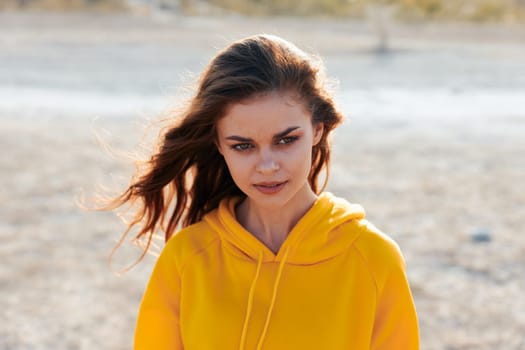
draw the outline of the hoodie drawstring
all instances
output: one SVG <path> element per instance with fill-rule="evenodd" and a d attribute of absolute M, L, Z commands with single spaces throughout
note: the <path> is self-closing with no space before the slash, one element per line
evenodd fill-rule
<path fill-rule="evenodd" d="M 278 288 L 281 276 L 284 265 L 289 252 L 289 248 L 288 246 L 283 257 L 280 263 L 278 271 L 274 284 L 272 296 L 265 323 L 263 330 L 260 336 L 258 341 L 257 350 L 260 350 L 262 346 L 270 321 L 273 309 L 277 295 Z M 255 286 L 259 276 L 262 263 L 262 251 L 259 251 L 257 268 L 254 279 L 251 285 L 249 295 L 247 310 L 242 332 L 240 346 L 240 350 L 243 350 L 245 345 L 248 322 L 251 314 L 253 302 L 253 297 L 255 289 Z"/>
<path fill-rule="evenodd" d="M 249 295 L 248 303 L 247 307 L 247 311 L 242 332 L 240 346 L 240 350 L 244 349 L 245 338 L 247 329 L 248 321 L 251 313 L 253 301 L 253 297 L 255 286 L 256 283 L 259 275 L 262 262 L 262 253 L 260 250 L 259 254 L 257 267 L 255 276 L 250 288 Z"/>

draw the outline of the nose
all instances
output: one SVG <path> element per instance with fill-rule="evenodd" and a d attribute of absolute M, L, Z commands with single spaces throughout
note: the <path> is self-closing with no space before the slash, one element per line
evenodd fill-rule
<path fill-rule="evenodd" d="M 279 168 L 279 164 L 276 158 L 275 154 L 268 150 L 261 150 L 258 161 L 256 167 L 256 171 L 263 174 L 271 173 L 277 171 Z"/>

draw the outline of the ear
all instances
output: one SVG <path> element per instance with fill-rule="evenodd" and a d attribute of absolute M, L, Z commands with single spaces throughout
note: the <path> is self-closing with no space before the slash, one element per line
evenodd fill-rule
<path fill-rule="evenodd" d="M 324 124 L 321 122 L 319 122 L 313 125 L 313 146 L 317 145 L 320 141 L 322 137 L 324 130 Z"/>

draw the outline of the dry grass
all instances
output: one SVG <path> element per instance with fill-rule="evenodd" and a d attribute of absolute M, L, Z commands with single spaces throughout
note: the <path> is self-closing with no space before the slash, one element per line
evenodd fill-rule
<path fill-rule="evenodd" d="M 120 12 L 129 10 L 126 0 L 0 0 L 0 10 L 28 10 L 51 11 L 58 11 L 62 12 L 79 11 L 110 12 Z"/>
<path fill-rule="evenodd" d="M 383 8 L 399 19 L 404 20 L 448 20 L 486 22 L 521 22 L 525 20 L 525 3 L 512 0 L 473 0 L 467 1 L 445 0 L 362 0 L 350 1 L 328 0 L 270 0 L 266 1 L 248 0 L 209 0 L 208 3 L 220 8 L 229 10 L 234 12 L 252 15 L 278 15 L 317 16 L 355 17 L 360 18 L 367 16 L 371 8 Z M 187 0 L 188 8 L 191 8 L 191 2 Z"/>
<path fill-rule="evenodd" d="M 482 22 L 521 22 L 525 20 L 525 3 L 512 0 L 479 0 L 461 1 L 439 0 L 402 0 L 397 2 L 399 6 L 398 14 L 400 18 L 411 19 L 459 20 Z"/>
<path fill-rule="evenodd" d="M 525 20 L 525 2 L 518 0 L 471 0 L 467 1 L 445 0 L 354 0 L 350 1 L 330 0 L 200 0 L 160 0 L 144 6 L 158 6 L 169 10 L 182 11 L 188 14 L 215 14 L 230 12 L 254 16 L 321 16 L 363 18 L 370 14 L 370 9 L 384 9 L 393 16 L 400 20 L 411 21 L 420 20 L 492 22 L 521 23 Z M 17 9 L 65 11 L 83 11 L 87 10 L 108 12 L 121 11 L 127 11 L 133 8 L 127 0 L 0 0 L 0 9 Z"/>

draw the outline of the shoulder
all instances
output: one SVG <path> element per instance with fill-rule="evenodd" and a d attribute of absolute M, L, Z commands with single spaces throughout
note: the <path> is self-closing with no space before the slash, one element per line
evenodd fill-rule
<path fill-rule="evenodd" d="M 183 269 L 186 262 L 194 256 L 205 250 L 215 243 L 219 241 L 219 237 L 215 231 L 204 221 L 200 221 L 187 227 L 186 227 L 177 232 L 168 240 L 161 253 L 161 257 L 164 256 L 169 257 L 176 264 L 180 271 Z"/>
<path fill-rule="evenodd" d="M 354 242 L 353 247 L 362 258 L 379 285 L 387 279 L 391 274 L 404 274 L 405 266 L 404 258 L 398 244 L 389 236 L 381 231 L 367 220 L 363 219 L 354 222 L 353 225 L 356 225 L 359 232 L 358 236 Z"/>

